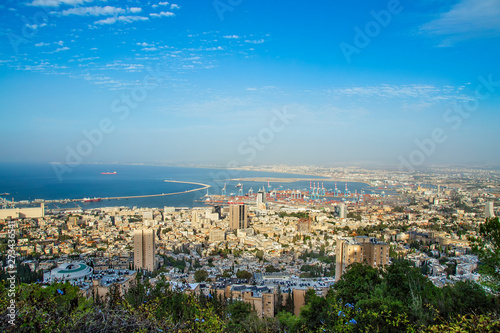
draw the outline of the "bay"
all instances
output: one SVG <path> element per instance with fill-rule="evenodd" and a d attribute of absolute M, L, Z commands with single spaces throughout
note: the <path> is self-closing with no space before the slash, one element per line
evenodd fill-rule
<path fill-rule="evenodd" d="M 74 166 L 59 179 L 51 164 L 5 164 L 0 164 L 0 194 L 7 193 L 3 198 L 16 201 L 27 200 L 32 201 L 36 199 L 53 200 L 147 195 L 178 192 L 199 188 L 198 185 L 191 184 L 164 182 L 168 180 L 203 183 L 212 186 L 208 191 L 209 194 L 220 194 L 225 183 L 227 195 L 233 193 L 238 195 L 238 181 L 226 179 L 264 177 L 273 178 L 307 178 L 313 180 L 321 177 L 293 174 L 237 170 L 139 165 L 122 165 L 114 164 L 110 165 L 96 164 Z M 49 208 L 65 208 L 78 205 L 84 208 L 90 208 L 110 206 L 165 207 L 163 206 L 190 207 L 202 206 L 205 204 L 198 202 L 207 192 L 206 190 L 167 196 L 112 200 L 104 200 L 99 202 L 58 204 L 48 204 Z M 309 190 L 309 181 L 299 181 L 288 183 L 269 183 L 273 189 Z M 243 192 L 246 195 L 251 187 L 255 193 L 261 187 L 269 188 L 267 182 L 259 182 L 241 181 Z M 361 189 L 367 189 L 368 185 L 361 183 L 347 183 L 350 191 L 360 193 Z M 334 186 L 334 182 L 324 182 L 324 187 L 331 190 Z M 337 187 L 343 191 L 346 183 L 338 182 Z M 101 174 L 105 172 L 116 172 L 116 174 Z"/>

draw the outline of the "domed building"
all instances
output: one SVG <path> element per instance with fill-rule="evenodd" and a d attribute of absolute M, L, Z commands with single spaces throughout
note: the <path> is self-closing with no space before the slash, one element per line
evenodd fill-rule
<path fill-rule="evenodd" d="M 84 263 L 80 262 L 76 262 L 74 263 L 63 263 L 58 267 L 53 269 L 49 272 L 44 274 L 44 282 L 48 283 L 55 282 L 63 282 L 67 281 L 72 282 L 84 281 L 86 278 L 90 278 L 93 273 L 93 268 Z"/>

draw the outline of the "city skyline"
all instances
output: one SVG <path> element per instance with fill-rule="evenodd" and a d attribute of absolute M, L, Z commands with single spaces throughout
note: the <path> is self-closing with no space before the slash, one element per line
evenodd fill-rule
<path fill-rule="evenodd" d="M 500 165 L 495 129 L 499 121 L 500 74 L 497 65 L 500 31 L 500 1 L 463 0 L 416 3 L 408 1 L 377 1 L 369 3 L 296 2 L 278 3 L 219 0 L 202 3 L 175 1 L 28 0 L 20 2 L 8 1 L 1 5 L 0 80 L 3 101 L 0 150 L 3 162 L 116 163 L 213 163 L 222 165 L 379 163 L 402 166 L 404 170 L 435 164 Z"/>

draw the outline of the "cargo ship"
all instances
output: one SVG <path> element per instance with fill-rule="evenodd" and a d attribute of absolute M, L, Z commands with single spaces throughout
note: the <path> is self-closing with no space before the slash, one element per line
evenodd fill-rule
<path fill-rule="evenodd" d="M 115 175 L 118 173 L 115 171 L 113 172 L 101 172 L 102 175 Z"/>
<path fill-rule="evenodd" d="M 91 202 L 98 202 L 102 200 L 99 198 L 84 198 L 83 200 L 82 198 L 82 202 L 86 203 Z"/>

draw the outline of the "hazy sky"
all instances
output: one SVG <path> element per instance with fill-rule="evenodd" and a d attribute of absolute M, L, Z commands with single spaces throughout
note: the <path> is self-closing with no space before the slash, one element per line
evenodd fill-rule
<path fill-rule="evenodd" d="M 469 163 L 500 164 L 500 152 L 498 135 L 500 95 L 500 0 L 369 1 L 353 0 L 281 1 L 240 0 L 190 1 L 21 0 L 4 2 L 0 7 L 0 92 L 1 96 L 0 161 L 66 162 L 173 162 L 263 164 L 279 163 L 302 164 L 375 163 L 420 165 Z"/>

